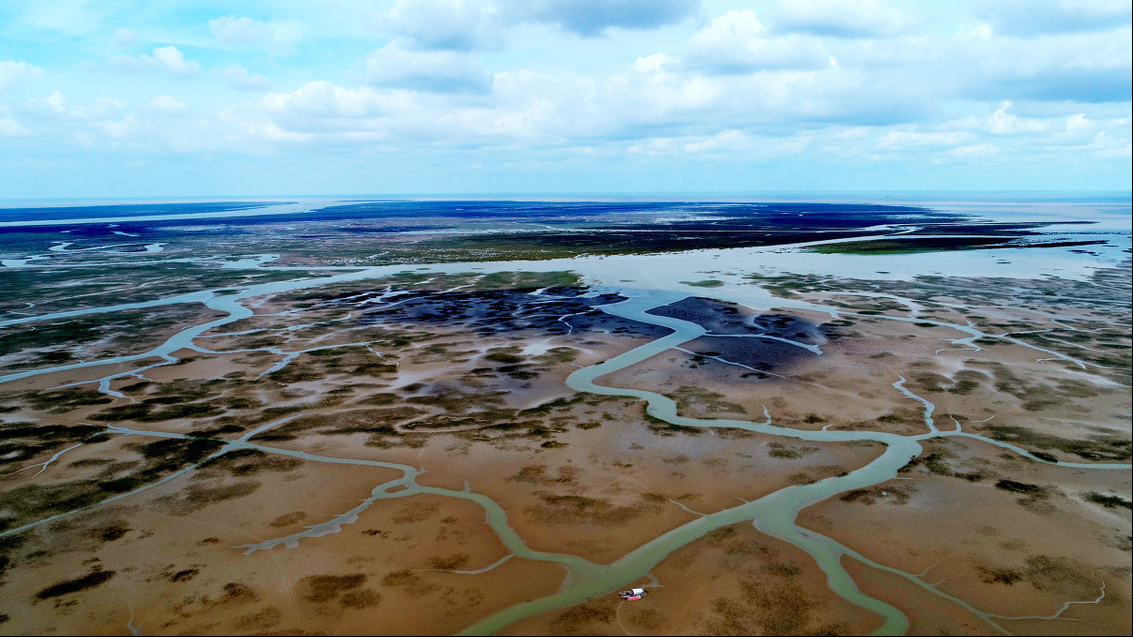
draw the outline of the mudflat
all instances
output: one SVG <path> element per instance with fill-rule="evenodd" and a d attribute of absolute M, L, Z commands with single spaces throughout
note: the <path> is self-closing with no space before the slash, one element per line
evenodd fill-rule
<path fill-rule="evenodd" d="M 73 237 L 62 227 L 1 235 L 3 297 L 0 331 L 0 633 L 597 634 L 1124 633 L 1131 631 L 1130 261 L 1127 233 L 1084 245 L 1044 235 L 1040 224 L 969 229 L 990 239 L 913 240 L 939 222 L 961 229 L 960 217 L 905 207 L 802 210 L 787 205 L 759 218 L 724 205 L 673 226 L 663 205 L 646 211 L 555 209 L 511 223 L 555 223 L 557 231 L 484 232 L 487 221 L 439 206 L 395 222 L 388 205 L 376 203 L 284 219 L 251 217 L 225 232 L 188 219 L 130 224 L 128 238 L 94 226 Z M 615 591 L 644 585 L 646 598 L 622 603 Z M 725 250 L 719 237 L 738 228 L 749 238 Z M 296 233 L 322 237 L 321 249 L 298 248 Z M 593 227 L 621 232 L 600 250 Z M 110 249 L 126 238 L 161 250 Z M 879 221 L 908 225 L 878 231 Z"/>

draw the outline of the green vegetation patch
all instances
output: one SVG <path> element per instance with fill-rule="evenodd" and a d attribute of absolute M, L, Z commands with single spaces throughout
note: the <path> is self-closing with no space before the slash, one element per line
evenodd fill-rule
<path fill-rule="evenodd" d="M 533 290 L 550 287 L 575 287 L 580 285 L 581 281 L 577 275 L 569 272 L 521 272 L 501 272 L 484 275 L 473 285 L 473 289 L 482 290 L 498 289 Z"/>
<path fill-rule="evenodd" d="M 484 356 L 485 359 L 494 362 L 509 364 L 515 364 L 525 362 L 525 357 L 505 351 L 492 351 Z"/>
<path fill-rule="evenodd" d="M 707 288 L 717 288 L 726 285 L 723 281 L 712 279 L 704 279 L 706 280 L 694 281 L 682 281 L 679 283 L 689 286 Z"/>

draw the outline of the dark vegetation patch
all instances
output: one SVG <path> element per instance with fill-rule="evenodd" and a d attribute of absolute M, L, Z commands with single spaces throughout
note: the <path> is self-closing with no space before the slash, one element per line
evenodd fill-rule
<path fill-rule="evenodd" d="M 710 344 L 710 348 L 729 360 L 750 365 L 752 361 L 773 365 L 777 359 L 784 359 L 780 365 L 800 356 L 815 355 L 807 350 L 791 345 L 757 337 L 764 336 L 773 337 L 810 345 L 820 344 L 826 340 L 828 332 L 833 329 L 828 325 L 818 325 L 801 318 L 784 314 L 759 314 L 733 303 L 698 297 L 689 297 L 677 302 L 650 309 L 646 313 L 692 322 L 708 330 L 709 334 L 705 340 Z M 711 338 L 711 334 L 741 336 L 746 338 Z M 756 348 L 769 348 L 761 359 Z M 772 346 L 791 348 L 780 350 Z"/>
<path fill-rule="evenodd" d="M 541 523 L 554 525 L 593 524 L 601 526 L 621 526 L 643 515 L 657 513 L 661 508 L 656 497 L 643 496 L 639 502 L 632 505 L 615 505 L 605 498 L 595 498 L 579 495 L 559 495 L 543 491 L 536 492 L 541 503 L 528 506 L 523 510 L 527 515 Z M 666 501 L 662 496 L 659 501 Z"/>
<path fill-rule="evenodd" d="M 439 509 L 439 505 L 432 502 L 413 502 L 400 509 L 390 520 L 395 523 L 415 523 L 423 521 L 433 516 Z"/>
<path fill-rule="evenodd" d="M 88 425 L 38 425 L 26 422 L 18 422 L 16 423 L 0 423 L 0 441 L 17 440 L 34 440 L 45 443 L 56 443 L 81 441 L 99 432 L 101 428 Z"/>
<path fill-rule="evenodd" d="M 623 300 L 617 295 L 582 296 L 582 288 L 552 287 L 537 295 L 529 293 L 536 288 L 497 289 L 486 282 L 495 275 L 486 275 L 475 286 L 483 289 L 452 291 L 415 290 L 406 292 L 396 305 L 374 309 L 364 306 L 358 308 L 360 325 L 386 325 L 402 323 L 419 324 L 439 323 L 451 328 L 458 328 L 480 336 L 512 334 L 526 329 L 548 334 L 558 334 L 590 332 L 658 336 L 669 333 L 665 328 L 616 317 L 597 310 L 595 306 Z M 514 352 L 501 351 L 498 356 L 489 355 L 489 360 L 496 363 L 513 364 L 523 362 Z M 352 306 L 365 300 L 354 295 L 348 300 L 325 300 L 324 305 L 335 303 Z"/>
<path fill-rule="evenodd" d="M 253 588 L 247 585 L 237 582 L 228 582 L 222 588 L 222 596 L 214 602 L 217 604 L 243 604 L 257 601 L 259 597 Z"/>
<path fill-rule="evenodd" d="M 510 481 L 537 484 L 550 484 L 554 483 L 565 484 L 574 484 L 581 471 L 574 466 L 562 466 L 557 469 L 557 476 L 548 475 L 546 465 L 528 465 L 523 467 L 514 475 L 506 479 Z"/>
<path fill-rule="evenodd" d="M 324 603 L 335 599 L 344 593 L 361 587 L 367 581 L 367 575 L 362 573 L 345 575 L 314 575 L 305 577 L 300 580 L 300 584 L 307 587 L 308 593 L 303 597 L 308 601 L 319 603 Z"/>
<path fill-rule="evenodd" d="M 5 518 L 1 521 L 13 526 L 18 521 L 29 521 L 54 514 L 80 509 L 96 503 L 117 492 L 111 490 L 103 489 L 101 484 L 93 480 L 83 480 L 43 485 L 31 484 L 17 487 L 0 494 L 0 510 L 15 516 Z"/>
<path fill-rule="evenodd" d="M 550 624 L 553 634 L 570 636 L 577 635 L 601 635 L 610 633 L 608 626 L 616 619 L 617 603 L 608 597 L 604 597 L 560 611 Z"/>
<path fill-rule="evenodd" d="M 1044 555 L 1035 555 L 1027 558 L 1022 566 L 1017 568 L 977 567 L 981 581 L 991 584 L 1011 585 L 1024 581 L 1039 590 L 1052 592 L 1058 594 L 1067 594 L 1084 596 L 1096 591 L 1098 584 L 1095 576 L 1063 557 L 1055 557 Z"/>
<path fill-rule="evenodd" d="M 408 569 L 388 573 L 384 576 L 382 582 L 383 586 L 402 588 L 412 595 L 417 596 L 422 596 L 430 593 L 438 589 L 438 585 L 428 582 Z"/>
<path fill-rule="evenodd" d="M 746 575 L 739 581 L 739 596 L 715 598 L 709 603 L 712 613 L 702 622 L 702 629 L 706 634 L 723 635 L 839 635 L 848 633 L 848 627 L 842 623 L 816 624 L 822 608 L 809 592 L 788 577 L 768 577 L 761 575 Z"/>
<path fill-rule="evenodd" d="M 1017 503 L 1038 513 L 1048 513 L 1051 509 L 1050 505 L 1046 503 L 1052 492 L 1052 488 L 1037 485 L 1005 479 L 998 481 L 995 486 L 1000 489 L 1025 496 L 1016 500 Z"/>
<path fill-rule="evenodd" d="M 523 362 L 526 360 L 524 356 L 519 355 L 507 352 L 508 351 L 491 351 L 483 357 L 486 360 L 499 363 L 514 364 Z"/>
<path fill-rule="evenodd" d="M 352 590 L 342 595 L 339 601 L 341 607 L 352 609 L 360 609 L 371 608 L 379 605 L 381 598 L 381 594 L 374 590 L 369 588 L 363 588 L 356 590 Z"/>
<path fill-rule="evenodd" d="M 1033 431 L 1023 427 L 1008 425 L 991 425 L 986 428 L 993 438 L 1026 447 L 1048 450 L 1055 450 L 1075 455 L 1087 460 L 1128 461 L 1133 458 L 1133 441 L 1104 435 L 1091 435 L 1086 439 L 1077 440 L 1062 438 Z"/>
<path fill-rule="evenodd" d="M 453 571 L 458 570 L 466 566 L 472 557 L 466 553 L 454 553 L 454 554 L 443 556 L 435 556 L 430 559 L 430 564 L 432 568 L 439 570 Z"/>
<path fill-rule="evenodd" d="M 224 443 L 217 440 L 192 438 L 188 439 L 178 439 L 168 438 L 138 446 L 137 449 L 146 460 L 146 466 L 142 473 L 155 475 L 162 472 L 176 470 L 186 465 L 198 463 L 208 456 L 223 447 Z"/>
<path fill-rule="evenodd" d="M 725 395 L 706 388 L 690 386 L 682 386 L 668 393 L 677 403 L 678 412 L 695 411 L 715 414 L 722 413 L 744 414 L 746 410 L 740 405 L 727 401 Z"/>
<path fill-rule="evenodd" d="M 51 585 L 34 594 L 37 599 L 44 600 L 94 588 L 107 582 L 115 575 L 115 571 L 95 570 L 87 574 L 70 580 L 64 580 Z"/>
<path fill-rule="evenodd" d="M 986 583 L 997 584 L 1010 585 L 1023 580 L 1024 574 L 1016 570 L 1001 568 L 987 568 L 982 566 L 977 569 L 979 574 L 980 580 Z"/>
<path fill-rule="evenodd" d="M 269 525 L 274 528 L 280 528 L 289 526 L 300 523 L 308 517 L 305 512 L 298 511 L 279 516 L 270 522 Z"/>
<path fill-rule="evenodd" d="M 1103 494 L 1095 492 L 1090 492 L 1083 495 L 1083 498 L 1087 501 L 1104 506 L 1106 508 L 1118 508 L 1133 509 L 1133 502 L 1115 495 Z"/>
<path fill-rule="evenodd" d="M 177 496 L 169 496 L 159 501 L 170 507 L 171 512 L 176 515 L 187 515 L 209 505 L 246 496 L 258 490 L 262 486 L 260 482 L 249 480 L 211 486 L 200 484 L 192 484 Z"/>
<path fill-rule="evenodd" d="M 200 461 L 224 445 L 220 441 L 197 439 L 162 439 L 133 447 L 145 458 L 141 468 L 125 476 L 117 476 L 120 471 L 134 469 L 138 462 L 109 462 L 99 476 L 93 479 L 71 481 L 46 485 L 29 484 L 12 489 L 0 494 L 0 509 L 14 513 L 17 519 L 34 519 L 57 513 L 72 511 L 88 507 L 114 495 L 130 491 L 160 479 L 173 472 Z"/>
<path fill-rule="evenodd" d="M 282 614 L 277 608 L 269 607 L 264 609 L 238 617 L 233 622 L 233 629 L 236 631 L 263 634 L 266 630 L 278 625 L 284 619 Z"/>
<path fill-rule="evenodd" d="M 170 574 L 169 579 L 172 582 L 176 583 L 190 581 L 199 574 L 199 570 L 195 568 L 191 568 L 187 569 L 183 569 Z"/>
<path fill-rule="evenodd" d="M 293 471 L 303 464 L 303 460 L 268 453 L 255 449 L 238 449 L 215 457 L 201 464 L 197 475 L 207 477 L 211 474 L 226 473 L 231 476 L 238 477 L 254 475 L 262 471 L 277 472 Z"/>
<path fill-rule="evenodd" d="M 809 247 L 808 251 L 826 254 L 840 253 L 845 254 L 878 255 L 909 254 L 927 252 L 1000 248 L 1047 248 L 1104 245 L 1106 241 L 1093 240 L 1079 241 L 1036 241 L 1028 230 L 1016 236 L 992 237 L 958 236 L 944 237 L 919 237 L 910 235 L 903 237 L 865 241 L 847 242 Z"/>
<path fill-rule="evenodd" d="M 995 486 L 1000 489 L 1015 493 L 1018 493 L 1031 496 L 1038 496 L 1046 494 L 1047 490 L 1043 487 L 1036 485 L 1004 479 L 998 481 Z"/>
<path fill-rule="evenodd" d="M 215 416 L 223 413 L 223 409 L 214 404 L 196 403 L 173 404 L 155 410 L 155 406 L 162 403 L 154 403 L 140 402 L 108 408 L 92 414 L 90 418 L 97 421 L 112 422 L 132 421 L 137 422 L 155 422 L 178 419 L 192 418 L 197 419 Z"/>
<path fill-rule="evenodd" d="M 953 470 L 946 460 L 955 456 L 952 452 L 934 452 L 917 457 L 901 468 L 898 472 L 903 473 L 909 472 L 920 466 L 925 467 L 930 473 L 946 477 L 953 476 L 973 482 L 978 482 L 988 477 L 987 473 L 981 469 L 965 472 Z"/>
<path fill-rule="evenodd" d="M 382 393 L 378 392 L 370 395 L 365 398 L 358 401 L 357 404 L 364 405 L 389 405 L 400 401 L 401 397 L 394 393 Z"/>
<path fill-rule="evenodd" d="M 551 365 L 574 362 L 582 352 L 580 350 L 569 347 L 554 347 L 534 358 L 541 365 Z"/>
<path fill-rule="evenodd" d="M 427 412 L 408 405 L 401 405 L 394 407 L 345 411 L 332 414 L 314 414 L 300 417 L 258 434 L 251 439 L 255 441 L 268 441 L 275 442 L 295 440 L 303 433 L 312 432 L 322 435 L 346 435 L 358 433 L 385 436 L 396 436 L 400 435 L 394 425 L 400 422 L 421 416 Z"/>
<path fill-rule="evenodd" d="M 880 501 L 903 506 L 917 490 L 914 485 L 898 485 L 890 486 L 886 485 L 853 490 L 841 495 L 840 499 L 845 502 L 873 505 Z"/>
<path fill-rule="evenodd" d="M 930 214 L 925 209 L 872 206 L 852 206 L 840 204 L 749 203 L 722 203 L 706 206 L 690 216 L 687 210 L 680 210 L 681 219 L 673 219 L 670 212 L 657 219 L 640 214 L 603 223 L 611 204 L 589 204 L 598 218 L 588 219 L 585 225 L 572 224 L 564 231 L 546 231 L 462 236 L 449 242 L 489 251 L 501 258 L 519 252 L 532 258 L 573 255 L 582 252 L 590 254 L 611 254 L 781 245 L 812 240 L 814 232 L 821 231 L 824 238 L 846 238 L 876 234 L 865 229 L 872 223 L 886 223 L 881 219 L 909 221 L 904 215 L 926 216 Z M 635 213 L 660 213 L 673 207 L 671 203 L 650 204 L 654 210 L 638 208 Z"/>
<path fill-rule="evenodd" d="M 695 427 L 691 427 L 675 424 L 655 417 L 647 413 L 647 406 L 643 404 L 644 418 L 649 430 L 657 435 L 667 437 L 681 434 L 693 436 L 697 436 L 702 433 L 702 429 Z"/>
<path fill-rule="evenodd" d="M 772 442 L 767 445 L 770 449 L 769 454 L 770 457 L 781 459 L 796 459 L 804 457 L 818 451 L 818 447 L 804 446 L 803 447 L 791 446 L 777 442 Z"/>
<path fill-rule="evenodd" d="M 132 529 L 124 522 L 116 522 L 107 526 L 90 531 L 90 536 L 105 542 L 111 542 L 121 538 Z"/>

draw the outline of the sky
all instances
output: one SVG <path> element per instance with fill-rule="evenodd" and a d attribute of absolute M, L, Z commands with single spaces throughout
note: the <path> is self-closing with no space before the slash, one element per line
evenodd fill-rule
<path fill-rule="evenodd" d="M 903 1 L 861 0 L 724 1 L 720 0 L 150 0 L 6 0 L 0 4 L 0 199 L 340 195 L 344 194 L 1010 191 L 1131 191 L 1131 5 L 1130 1 L 1092 0 Z"/>

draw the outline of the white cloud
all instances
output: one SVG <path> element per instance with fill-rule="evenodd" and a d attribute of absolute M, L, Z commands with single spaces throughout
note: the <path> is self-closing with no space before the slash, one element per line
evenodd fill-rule
<path fill-rule="evenodd" d="M 186 110 L 185 104 L 168 95 L 159 95 L 152 99 L 150 105 L 155 111 L 171 114 L 182 112 Z"/>
<path fill-rule="evenodd" d="M 999 154 L 1002 150 L 998 145 L 990 143 L 977 144 L 967 145 L 952 149 L 947 154 L 954 159 L 967 160 L 978 160 L 991 158 Z"/>
<path fill-rule="evenodd" d="M 817 35 L 839 37 L 886 37 L 900 33 L 908 28 L 909 20 L 901 11 L 888 5 L 885 0 L 793 0 L 780 4 L 774 20 L 775 25 L 787 30 L 804 32 Z"/>
<path fill-rule="evenodd" d="M 98 25 L 78 25 L 82 37 L 52 30 L 50 37 L 82 51 L 85 42 L 131 56 L 112 59 L 114 67 L 145 74 L 123 78 L 90 61 L 59 72 L 25 19 L 9 30 L 25 62 L 0 62 L 0 87 L 37 88 L 36 75 L 47 73 L 62 91 L 31 100 L 0 92 L 0 132 L 10 149 L 73 140 L 98 148 L 206 150 L 219 153 L 272 153 L 299 144 L 313 153 L 326 149 L 405 153 L 405 158 L 464 154 L 500 173 L 490 154 L 504 150 L 519 163 L 593 157 L 675 166 L 692 154 L 749 163 L 789 157 L 856 163 L 866 159 L 899 167 L 975 163 L 1005 167 L 1016 163 L 1127 166 L 1130 146 L 1131 30 L 1121 4 L 1091 0 L 1034 0 L 1035 11 L 1047 16 L 1027 23 L 1027 5 L 1004 0 L 973 13 L 965 3 L 943 10 L 901 0 L 805 0 L 763 3 L 713 2 L 699 19 L 696 0 L 531 0 L 400 0 L 365 9 L 346 1 L 274 4 L 263 21 L 236 13 L 203 23 L 179 18 L 160 24 L 127 16 L 119 3 L 90 3 L 109 8 Z M 194 93 L 188 107 L 171 97 L 188 95 L 169 78 L 196 77 L 208 70 L 213 91 Z M 318 51 L 277 64 L 272 55 L 291 52 L 303 41 L 318 42 Z M 240 95 L 221 85 L 254 92 Z"/>
<path fill-rule="evenodd" d="M 631 154 L 643 154 L 652 155 L 669 153 L 678 147 L 678 142 L 672 138 L 666 137 L 659 137 L 646 140 L 642 140 L 630 146 L 627 152 Z"/>
<path fill-rule="evenodd" d="M 745 134 L 737 130 L 725 130 L 711 136 L 684 144 L 683 148 L 686 152 L 695 153 L 704 153 L 740 150 L 749 147 L 749 140 Z"/>
<path fill-rule="evenodd" d="M 1020 35 L 1032 35 L 1042 33 L 1062 33 L 1112 29 L 1128 26 L 1133 15 L 1133 8 L 1127 0 L 985 0 L 976 4 L 975 13 L 991 22 L 997 32 Z"/>
<path fill-rule="evenodd" d="M 245 16 L 238 17 L 230 15 L 210 20 L 209 25 L 213 37 L 221 44 L 237 48 L 258 48 L 273 54 L 282 55 L 294 52 L 294 46 L 303 36 L 303 29 L 298 23 L 287 21 L 257 21 Z"/>
<path fill-rule="evenodd" d="M 986 121 L 986 129 L 991 133 L 997 135 L 1012 135 L 1022 133 L 1041 133 L 1050 129 L 1049 122 L 1036 118 L 1022 118 L 1007 112 L 1011 105 L 1011 101 L 1005 101 Z"/>
<path fill-rule="evenodd" d="M 443 93 L 484 93 L 491 89 L 492 76 L 486 72 L 477 60 L 469 54 L 446 50 L 426 51 L 407 49 L 398 42 L 394 42 L 376 51 L 366 60 L 364 78 L 369 84 Z"/>
<path fill-rule="evenodd" d="M 0 117 L 0 137 L 20 137 L 30 135 L 31 131 L 19 124 L 11 117 Z"/>
<path fill-rule="evenodd" d="M 667 65 L 669 65 L 677 60 L 668 56 L 663 53 L 656 53 L 651 55 L 640 57 L 635 61 L 634 69 L 641 73 L 654 73 L 660 71 Z"/>
<path fill-rule="evenodd" d="M 700 5 L 700 0 L 530 0 L 526 2 L 514 2 L 514 9 L 522 16 L 532 20 L 557 24 L 567 31 L 584 36 L 595 36 L 612 28 L 631 29 L 651 29 L 678 22 L 694 14 Z"/>
<path fill-rule="evenodd" d="M 236 64 L 233 64 L 223 69 L 217 69 L 212 72 L 218 77 L 227 85 L 240 90 L 255 91 L 264 91 L 270 89 L 270 84 L 266 77 L 259 75 L 250 74 L 246 69 Z"/>
<path fill-rule="evenodd" d="M 199 76 L 201 72 L 200 66 L 197 62 L 186 61 L 182 52 L 175 46 L 169 46 L 153 48 L 152 55 L 143 54 L 134 58 L 119 56 L 113 60 L 114 65 L 122 70 L 134 72 L 145 71 L 159 72 L 168 76 L 180 79 L 184 79 Z"/>
<path fill-rule="evenodd" d="M 39 76 L 43 72 L 41 68 L 22 61 L 9 60 L 5 61 L 0 61 L 0 91 L 17 83 L 33 79 Z"/>
<path fill-rule="evenodd" d="M 898 150 L 943 147 L 955 147 L 961 144 L 967 144 L 977 140 L 977 136 L 969 131 L 924 131 L 895 129 L 887 132 L 878 139 L 878 146 L 883 150 Z"/>
<path fill-rule="evenodd" d="M 351 117 L 355 118 L 378 115 L 384 111 L 382 94 L 368 87 L 360 87 L 356 89 L 345 88 L 326 81 L 313 81 L 305 84 L 295 91 L 288 93 L 270 93 L 260 101 L 268 112 L 281 115 L 294 114 L 334 117 Z"/>
<path fill-rule="evenodd" d="M 830 66 L 830 56 L 818 39 L 803 35 L 771 36 L 768 29 L 751 10 L 746 9 L 741 11 L 733 10 L 713 19 L 708 26 L 690 38 L 686 60 L 695 67 L 719 73 L 745 73 L 763 70 L 792 69 L 816 69 Z"/>
<path fill-rule="evenodd" d="M 501 46 L 505 24 L 499 7 L 489 0 L 399 0 L 389 16 L 388 21 L 395 31 L 407 37 L 415 47 L 427 49 L 458 50 L 495 49 Z"/>
<path fill-rule="evenodd" d="M 120 27 L 115 30 L 112 36 L 112 41 L 114 45 L 123 48 L 131 47 L 137 45 L 139 41 L 135 31 L 128 28 Z"/>

